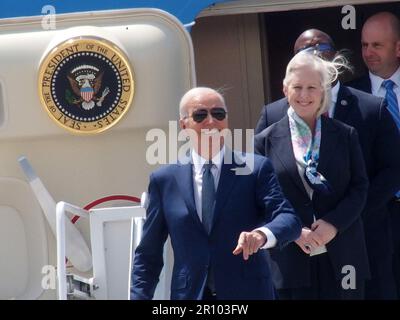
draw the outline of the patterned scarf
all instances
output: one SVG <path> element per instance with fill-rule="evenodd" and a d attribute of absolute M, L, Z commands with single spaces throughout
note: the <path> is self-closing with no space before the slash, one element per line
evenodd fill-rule
<path fill-rule="evenodd" d="M 328 182 L 317 170 L 321 139 L 321 117 L 318 117 L 316 122 L 315 135 L 313 136 L 309 126 L 297 115 L 292 107 L 290 107 L 287 112 L 289 119 L 289 124 L 291 135 L 293 149 L 296 159 L 302 159 L 301 165 L 304 167 L 304 177 L 309 186 L 315 191 L 325 194 L 329 194 L 331 192 L 331 188 Z"/>

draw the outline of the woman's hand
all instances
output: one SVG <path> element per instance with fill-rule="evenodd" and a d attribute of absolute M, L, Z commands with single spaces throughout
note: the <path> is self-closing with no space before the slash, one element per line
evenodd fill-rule
<path fill-rule="evenodd" d="M 318 236 L 322 241 L 322 245 L 325 245 L 331 241 L 336 235 L 338 231 L 336 227 L 329 223 L 321 219 L 317 219 L 312 225 L 311 228 L 312 232 L 318 235 Z"/>
<path fill-rule="evenodd" d="M 322 244 L 322 240 L 320 237 L 320 235 L 314 232 L 308 228 L 304 227 L 302 230 L 301 235 L 295 242 L 302 250 L 304 252 L 309 255 L 311 251 Z"/>

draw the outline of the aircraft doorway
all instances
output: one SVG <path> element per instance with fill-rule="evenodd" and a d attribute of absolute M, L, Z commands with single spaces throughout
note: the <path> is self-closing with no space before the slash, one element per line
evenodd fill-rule
<path fill-rule="evenodd" d="M 346 15 L 341 13 L 342 5 L 336 7 L 296 10 L 282 4 L 280 11 L 272 12 L 265 12 L 269 9 L 266 5 L 258 11 L 251 12 L 245 11 L 248 7 L 243 2 L 243 10 L 247 13 L 233 14 L 219 13 L 211 16 L 209 11 L 200 15 L 191 31 L 193 41 L 196 67 L 197 85 L 208 86 L 221 89 L 225 96 L 229 109 L 229 120 L 231 128 L 255 128 L 263 104 L 282 98 L 282 82 L 287 64 L 293 53 L 293 45 L 297 37 L 306 29 L 313 28 L 321 29 L 331 35 L 338 49 L 347 48 L 352 54 L 348 57 L 354 66 L 355 74 L 344 74 L 342 81 L 347 81 L 365 71 L 360 52 L 360 38 L 362 23 L 371 15 L 380 11 L 390 11 L 400 16 L 400 4 L 396 2 L 376 4 L 376 0 L 367 0 L 370 4 L 358 5 L 354 6 L 356 10 L 356 29 L 344 30 L 341 25 L 342 18 Z"/>

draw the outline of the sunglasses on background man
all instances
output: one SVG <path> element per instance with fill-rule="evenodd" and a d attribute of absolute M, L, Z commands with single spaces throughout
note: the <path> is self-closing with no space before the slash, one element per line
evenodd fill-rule
<path fill-rule="evenodd" d="M 328 43 L 316 43 L 318 44 L 308 45 L 298 49 L 296 52 L 296 54 L 302 51 L 307 52 L 309 52 L 315 54 L 319 52 L 321 53 L 326 52 L 331 52 L 335 51 L 335 48 L 331 45 Z"/>

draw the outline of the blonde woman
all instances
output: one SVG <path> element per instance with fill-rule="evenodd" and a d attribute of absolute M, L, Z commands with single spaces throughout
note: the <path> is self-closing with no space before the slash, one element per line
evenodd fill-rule
<path fill-rule="evenodd" d="M 285 117 L 256 135 L 255 148 L 258 153 L 268 156 L 272 163 L 285 196 L 291 203 L 302 222 L 303 227 L 300 239 L 281 250 L 274 250 L 271 254 L 272 259 L 273 279 L 281 299 L 362 299 L 364 295 L 364 281 L 369 275 L 368 260 L 365 244 L 363 227 L 360 216 L 367 197 L 368 181 L 356 130 L 336 120 L 324 116 L 330 105 L 331 83 L 337 79 L 340 64 L 338 59 L 332 62 L 326 61 L 313 54 L 306 52 L 300 52 L 294 56 L 288 65 L 283 83 L 283 90 L 290 106 Z"/>

